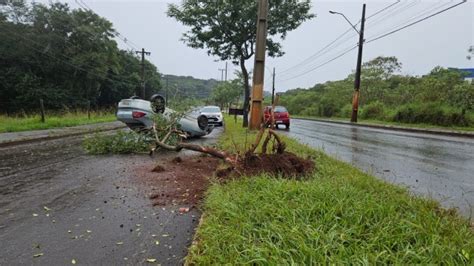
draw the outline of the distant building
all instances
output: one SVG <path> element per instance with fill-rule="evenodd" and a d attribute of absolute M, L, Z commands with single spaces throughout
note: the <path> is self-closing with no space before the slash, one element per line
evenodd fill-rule
<path fill-rule="evenodd" d="M 455 69 L 459 71 L 464 73 L 462 74 L 465 74 L 464 78 L 465 80 L 470 81 L 472 82 L 474 79 L 474 68 L 452 68 Z"/>

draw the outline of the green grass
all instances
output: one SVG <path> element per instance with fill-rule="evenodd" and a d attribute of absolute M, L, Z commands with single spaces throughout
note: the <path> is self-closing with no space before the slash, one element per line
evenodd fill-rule
<path fill-rule="evenodd" d="M 474 235 L 469 222 L 452 212 L 441 209 L 436 202 L 412 196 L 403 188 L 389 184 L 295 141 L 284 137 L 289 150 L 303 156 L 311 156 L 316 162 L 317 171 L 306 181 L 289 180 L 261 175 L 232 181 L 222 184 L 213 184 L 208 192 L 203 208 L 204 214 L 196 235 L 196 241 L 190 249 L 186 263 L 201 265 L 219 264 L 258 264 L 262 265 L 334 263 L 339 264 L 360 263 L 407 264 L 420 263 L 460 265 L 473 263 L 474 249 Z M 253 139 L 254 134 L 246 134 L 239 124 L 227 120 L 225 133 L 220 141 L 220 146 L 229 150 L 242 148 Z"/>
<path fill-rule="evenodd" d="M 443 126 L 428 124 L 423 124 L 417 123 L 419 124 L 409 123 L 402 123 L 390 121 L 386 121 L 370 119 L 360 119 L 359 117 L 358 122 L 360 124 L 386 125 L 393 126 L 397 126 L 410 128 L 429 129 L 439 129 L 455 131 L 461 131 L 470 132 L 474 131 L 474 127 L 470 126 L 466 127 L 454 126 Z M 329 118 L 325 117 L 308 116 L 302 115 L 292 115 L 293 118 L 303 118 L 312 119 L 342 121 L 349 122 L 350 118 L 332 117 Z"/>
<path fill-rule="evenodd" d="M 0 133 L 9 132 L 17 132 L 22 131 L 46 129 L 66 127 L 88 124 L 115 121 L 116 119 L 115 114 L 110 112 L 91 112 L 91 117 L 89 120 L 87 113 L 83 112 L 69 112 L 64 114 L 46 115 L 45 119 L 45 123 L 42 123 L 40 115 L 22 116 L 17 116 L 15 117 L 0 115 Z"/>

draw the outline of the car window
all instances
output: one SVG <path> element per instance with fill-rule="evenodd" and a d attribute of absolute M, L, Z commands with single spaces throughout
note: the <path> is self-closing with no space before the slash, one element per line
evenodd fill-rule
<path fill-rule="evenodd" d="M 220 108 L 218 107 L 204 107 L 201 111 L 201 112 L 205 112 L 212 113 L 221 112 Z"/>
<path fill-rule="evenodd" d="M 281 106 L 276 106 L 275 108 L 275 112 L 279 113 L 280 112 L 287 112 L 287 109 L 285 107 Z"/>

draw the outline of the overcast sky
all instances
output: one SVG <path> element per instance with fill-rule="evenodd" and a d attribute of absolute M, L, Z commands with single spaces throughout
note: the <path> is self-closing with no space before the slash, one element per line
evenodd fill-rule
<path fill-rule="evenodd" d="M 327 11 L 332 10 L 344 13 L 354 24 L 360 20 L 363 1 L 354 0 L 340 1 L 325 1 L 313 0 L 311 12 L 316 14 L 316 18 L 306 22 L 296 30 L 289 33 L 287 38 L 282 43 L 286 54 L 279 58 L 267 58 L 266 85 L 267 91 L 271 86 L 270 69 L 276 68 L 277 78 L 276 91 L 283 91 L 298 87 L 310 87 L 317 83 L 345 78 L 355 68 L 357 53 L 355 49 L 336 60 L 328 64 L 310 71 L 356 45 L 358 41 L 355 31 L 350 31 L 328 51 L 313 58 L 306 60 L 339 36 L 351 27 L 341 16 L 331 14 Z M 211 78 L 220 79 L 218 68 L 223 68 L 225 63 L 207 55 L 206 50 L 187 47 L 180 39 L 186 28 L 173 19 L 166 16 L 168 3 L 180 3 L 180 0 L 119 1 L 115 0 L 82 0 L 95 12 L 111 21 L 119 32 L 139 47 L 143 47 L 152 54 L 148 59 L 155 64 L 162 73 L 169 74 L 193 76 L 197 78 Z M 392 35 L 365 45 L 363 60 L 367 61 L 377 56 L 396 56 L 403 64 L 403 73 L 414 75 L 425 74 L 436 66 L 465 68 L 474 66 L 474 60 L 466 60 L 468 46 L 474 45 L 474 0 L 468 0 L 467 3 Z M 422 0 L 403 0 L 386 11 L 369 18 L 366 23 L 366 41 L 461 1 L 436 0 L 432 1 Z M 397 1 L 367 0 L 367 17 Z M 240 68 L 229 63 L 229 78 L 234 77 L 233 70 Z M 67 1 L 73 7 L 78 7 L 77 0 Z M 248 69 L 253 68 L 253 59 L 247 61 Z M 121 48 L 130 48 L 122 42 L 118 41 Z M 307 64 L 299 64 L 305 59 Z"/>

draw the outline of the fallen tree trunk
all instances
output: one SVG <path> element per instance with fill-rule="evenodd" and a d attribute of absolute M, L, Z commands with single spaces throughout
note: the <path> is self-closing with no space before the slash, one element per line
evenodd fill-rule
<path fill-rule="evenodd" d="M 226 152 L 210 147 L 187 143 L 182 141 L 186 137 L 184 133 L 178 130 L 173 126 L 169 126 L 164 130 L 160 130 L 160 132 L 167 132 L 162 139 L 160 139 L 156 125 L 154 125 L 152 129 L 154 134 L 156 147 L 149 153 L 152 154 L 159 148 L 167 150 L 179 152 L 183 149 L 186 149 L 207 154 L 221 159 L 233 165 L 238 161 L 238 155 L 231 155 Z M 270 121 L 264 121 L 264 122 L 256 137 L 255 141 L 245 153 L 248 156 L 254 154 L 262 139 L 267 131 L 267 134 L 262 146 L 262 153 L 266 154 L 268 144 L 273 137 L 276 142 L 273 148 L 274 153 L 282 154 L 284 151 L 286 146 L 277 133 L 273 130 L 274 126 L 274 109 L 279 99 L 278 94 L 272 106 Z M 179 141 L 174 145 L 166 144 L 173 134 L 177 134 Z M 271 129 L 267 129 L 269 125 Z"/>
<path fill-rule="evenodd" d="M 166 150 L 174 151 L 178 152 L 184 149 L 190 150 L 207 154 L 221 159 L 225 161 L 230 163 L 234 163 L 235 161 L 232 156 L 227 153 L 223 151 L 218 150 L 214 148 L 200 145 L 182 142 L 183 134 L 182 132 L 175 129 L 172 129 L 166 134 L 162 140 L 160 140 L 157 131 L 156 126 L 153 126 L 153 129 L 155 137 L 155 141 L 156 147 L 152 151 L 152 153 L 158 149 L 156 148 L 162 148 Z M 172 134 L 177 134 L 181 140 L 175 145 L 170 145 L 165 142 L 170 138 Z"/>

